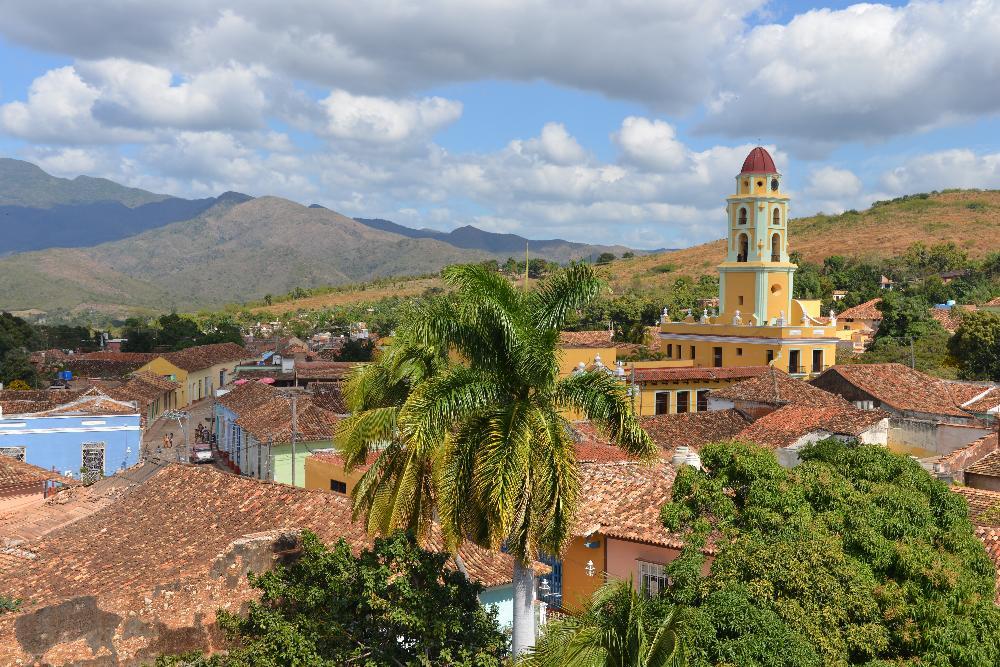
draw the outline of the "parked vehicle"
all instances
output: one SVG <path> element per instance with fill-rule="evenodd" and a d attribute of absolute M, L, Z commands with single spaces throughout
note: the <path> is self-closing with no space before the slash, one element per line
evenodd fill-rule
<path fill-rule="evenodd" d="M 210 446 L 197 444 L 193 447 L 190 459 L 190 463 L 211 463 L 215 461 L 214 453 Z"/>

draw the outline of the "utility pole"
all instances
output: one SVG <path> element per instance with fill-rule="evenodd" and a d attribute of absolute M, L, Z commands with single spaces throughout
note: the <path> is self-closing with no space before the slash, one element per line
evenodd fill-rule
<path fill-rule="evenodd" d="M 915 360 L 914 341 L 911 335 L 909 338 L 911 357 L 911 369 L 915 369 Z"/>
<path fill-rule="evenodd" d="M 296 447 L 297 425 L 297 396 L 292 393 L 291 398 L 292 433 L 291 434 L 291 482 L 292 486 L 296 486 Z"/>
<path fill-rule="evenodd" d="M 529 244 L 526 240 L 525 262 L 524 285 L 524 290 L 526 293 L 528 289 L 529 271 Z"/>

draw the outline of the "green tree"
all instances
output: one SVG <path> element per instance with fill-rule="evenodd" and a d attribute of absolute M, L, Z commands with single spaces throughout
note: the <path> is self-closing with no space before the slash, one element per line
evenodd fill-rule
<path fill-rule="evenodd" d="M 943 330 L 940 324 L 930 316 L 931 304 L 921 296 L 909 296 L 897 291 L 888 291 L 883 294 L 881 302 L 878 307 L 882 313 L 882 321 L 876 334 L 876 338 L 888 337 L 903 339 L 912 338 L 916 339 L 935 331 Z"/>
<path fill-rule="evenodd" d="M 15 348 L 7 351 L 0 362 L 0 382 L 7 384 L 20 380 L 30 387 L 37 387 L 39 378 L 36 368 L 30 363 L 30 356 L 25 348 Z"/>
<path fill-rule="evenodd" d="M 793 469 L 780 468 L 772 451 L 739 443 L 711 445 L 701 449 L 704 471 L 682 466 L 674 483 L 673 500 L 661 512 L 667 528 L 684 536 L 688 546 L 668 567 L 671 580 L 668 599 L 685 607 L 685 645 L 690 664 L 701 666 L 724 664 L 744 667 L 846 665 L 940 665 L 967 666 L 1000 664 L 1000 610 L 994 604 L 996 570 L 973 531 L 965 501 L 914 461 L 878 446 L 850 444 L 830 439 L 801 450 L 802 463 Z M 705 574 L 704 544 L 712 538 L 715 556 Z"/>
<path fill-rule="evenodd" d="M 605 252 L 599 255 L 596 260 L 596 264 L 608 264 L 616 259 L 615 253 Z"/>
<path fill-rule="evenodd" d="M 957 376 L 957 365 L 955 359 L 949 352 L 949 340 L 951 336 L 942 328 L 938 328 L 912 340 L 908 339 L 881 337 L 874 341 L 870 347 L 858 360 L 862 363 L 900 363 L 908 366 L 912 364 L 915 369 L 941 377 L 953 379 Z"/>
<path fill-rule="evenodd" d="M 38 348 L 39 339 L 37 331 L 27 321 L 3 311 L 0 315 L 0 358 L 12 349 L 23 348 L 30 350 Z"/>
<path fill-rule="evenodd" d="M 960 325 L 948 346 L 951 353 L 957 360 L 961 377 L 968 379 L 989 380 L 1000 381 L 1000 314 L 986 311 L 975 311 L 964 314 Z"/>
<path fill-rule="evenodd" d="M 122 335 L 126 340 L 121 349 L 127 352 L 151 352 L 156 344 L 156 332 L 148 323 L 138 318 L 127 318 L 123 326 Z"/>
<path fill-rule="evenodd" d="M 293 564 L 280 566 L 261 575 L 250 574 L 250 583 L 262 593 L 259 601 L 251 602 L 246 617 L 219 611 L 219 622 L 233 643 L 228 655 L 205 658 L 194 655 L 163 657 L 156 664 L 240 667 L 292 665 L 315 666 L 368 665 L 374 667 L 405 665 L 484 667 L 501 667 L 507 656 L 507 637 L 498 628 L 495 611 L 485 609 L 477 598 L 483 587 L 446 566 L 448 555 L 423 551 L 402 533 L 376 540 L 374 547 L 355 557 L 345 540 L 328 549 L 313 533 L 304 532 L 302 554 Z"/>
<path fill-rule="evenodd" d="M 179 350 L 201 344 L 204 335 L 196 322 L 191 318 L 172 313 L 159 317 L 159 330 L 156 337 L 156 345 L 166 347 L 172 350 Z"/>
<path fill-rule="evenodd" d="M 374 344 L 371 340 L 363 339 L 349 339 L 340 350 L 337 357 L 341 361 L 354 361 L 365 362 L 372 360 L 374 352 Z"/>
<path fill-rule="evenodd" d="M 636 591 L 631 581 L 612 581 L 596 591 L 580 614 L 548 623 L 542 636 L 527 658 L 518 664 L 527 667 L 678 667 L 684 664 L 679 631 L 679 615 L 676 609 L 667 607 L 660 598 L 650 598 Z"/>
<path fill-rule="evenodd" d="M 435 506 L 452 545 L 467 539 L 492 550 L 504 547 L 515 558 L 513 648 L 517 655 L 534 642 L 532 603 L 534 573 L 529 563 L 540 553 L 559 553 L 568 538 L 578 491 L 575 451 L 564 414 L 573 410 L 590 418 L 629 454 L 650 458 L 656 447 L 639 425 L 623 385 L 606 373 L 585 373 L 559 378 L 558 335 L 570 312 L 585 306 L 602 287 L 591 267 L 579 263 L 548 278 L 533 293 L 520 290 L 504 277 L 474 265 L 448 267 L 443 277 L 455 291 L 455 303 L 435 302 L 421 312 L 401 335 L 402 349 L 348 386 L 347 398 L 355 414 L 343 423 L 339 439 L 351 466 L 359 466 L 376 448 L 386 447 L 355 489 L 355 508 L 368 516 L 369 526 L 426 525 Z"/>

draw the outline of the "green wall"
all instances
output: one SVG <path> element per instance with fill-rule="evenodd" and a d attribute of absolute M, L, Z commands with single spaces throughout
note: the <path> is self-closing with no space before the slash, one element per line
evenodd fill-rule
<path fill-rule="evenodd" d="M 271 445 L 271 466 L 274 481 L 287 484 L 292 484 L 292 456 L 290 442 Z M 305 461 L 311 450 L 324 449 L 334 447 L 331 440 L 296 444 L 295 469 L 295 486 L 304 487 L 305 483 Z"/>

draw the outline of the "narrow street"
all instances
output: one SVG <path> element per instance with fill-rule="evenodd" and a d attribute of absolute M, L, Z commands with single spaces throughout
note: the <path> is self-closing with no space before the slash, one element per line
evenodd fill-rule
<path fill-rule="evenodd" d="M 172 461 L 181 460 L 187 462 L 190 456 L 190 446 L 195 445 L 195 430 L 200 423 L 210 429 L 213 403 L 213 398 L 206 398 L 192 404 L 185 410 L 191 417 L 187 420 L 183 420 L 184 428 L 176 420 L 161 417 L 151 424 L 143 434 L 142 445 L 142 458 L 152 458 Z M 164 448 L 164 436 L 173 433 L 173 448 Z M 188 430 L 186 447 L 185 442 L 184 427 Z"/>

